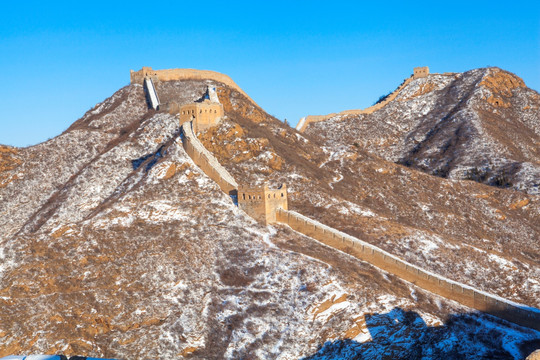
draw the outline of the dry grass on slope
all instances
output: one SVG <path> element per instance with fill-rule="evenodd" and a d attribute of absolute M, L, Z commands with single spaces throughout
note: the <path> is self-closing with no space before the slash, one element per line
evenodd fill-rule
<path fill-rule="evenodd" d="M 301 135 L 269 116 L 265 122 L 252 121 L 241 113 L 227 112 L 228 119 L 218 127 L 200 135 L 204 144 L 208 147 L 237 179 L 259 184 L 265 181 L 286 182 L 289 187 L 289 205 L 292 209 L 381 247 L 422 267 L 448 277 L 515 300 L 538 306 L 534 280 L 540 274 L 538 259 L 540 249 L 536 240 L 540 230 L 537 220 L 540 214 L 538 197 L 525 195 L 516 191 L 496 189 L 468 181 L 455 181 L 438 178 L 382 159 L 353 146 L 330 149 L 322 148 L 313 137 Z M 526 197 L 530 203 L 512 211 L 513 204 L 521 202 Z M 279 167 L 272 166 L 271 161 L 275 157 L 283 160 Z M 260 145 L 253 151 L 249 147 L 254 140 Z M 237 106 L 249 107 L 250 103 Z"/>

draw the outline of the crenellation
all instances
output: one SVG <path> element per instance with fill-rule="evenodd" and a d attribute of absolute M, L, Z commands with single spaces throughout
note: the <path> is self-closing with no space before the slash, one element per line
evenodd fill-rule
<path fill-rule="evenodd" d="M 429 75 L 429 67 L 425 66 L 423 67 L 415 67 L 413 70 L 413 78 L 416 79 L 426 77 Z"/>
<path fill-rule="evenodd" d="M 276 188 L 272 188 L 267 184 L 262 187 L 257 187 L 239 186 L 238 191 L 238 206 L 248 214 L 262 224 L 266 225 L 276 223 L 276 210 L 279 209 L 288 210 L 288 203 L 287 188 L 284 183 Z"/>
<path fill-rule="evenodd" d="M 130 80 L 132 84 L 136 83 L 142 85 L 145 77 L 151 77 L 154 82 L 165 81 L 196 80 L 212 80 L 223 84 L 232 88 L 240 93 L 255 104 L 255 102 L 227 75 L 213 71 L 206 70 L 186 69 L 174 69 L 154 70 L 150 67 L 142 67 L 142 69 L 137 71 L 130 70 Z"/>

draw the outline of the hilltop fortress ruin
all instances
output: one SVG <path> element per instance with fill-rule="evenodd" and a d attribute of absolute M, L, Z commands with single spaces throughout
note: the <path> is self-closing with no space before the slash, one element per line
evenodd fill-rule
<path fill-rule="evenodd" d="M 214 87 L 209 86 L 206 97 L 202 102 L 185 104 L 176 109 L 181 130 L 180 138 L 185 151 L 207 176 L 217 183 L 224 192 L 230 196 L 238 207 L 255 220 L 264 225 L 279 223 L 287 225 L 302 234 L 371 264 L 433 293 L 458 302 L 464 305 L 532 329 L 540 330 L 540 310 L 513 302 L 438 275 L 425 270 L 360 239 L 344 233 L 288 209 L 287 188 L 284 184 L 272 189 L 269 185 L 259 186 L 239 185 L 226 169 L 220 164 L 213 154 L 204 147 L 197 137 L 196 132 L 218 125 L 225 114 Z M 153 82 L 181 80 L 213 80 L 231 87 L 248 97 L 228 76 L 213 72 L 188 69 L 161 70 L 155 71 L 147 66 L 137 72 L 131 71 L 131 82 L 144 85 L 150 107 L 159 111 L 159 97 Z M 428 76 L 429 68 L 414 68 L 414 74 L 382 102 L 364 110 L 353 110 L 339 114 L 369 113 L 379 109 L 395 98 L 400 91 L 412 80 Z M 297 128 L 301 132 L 309 122 L 324 120 L 337 114 L 332 114 L 317 118 L 304 118 Z"/>

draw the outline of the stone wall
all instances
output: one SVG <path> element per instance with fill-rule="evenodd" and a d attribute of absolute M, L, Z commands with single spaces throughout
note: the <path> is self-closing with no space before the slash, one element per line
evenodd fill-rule
<path fill-rule="evenodd" d="M 409 77 L 393 92 L 383 101 L 365 109 L 351 110 L 346 110 L 339 113 L 333 113 L 325 115 L 309 115 L 301 119 L 296 128 L 299 132 L 303 132 L 307 127 L 311 123 L 323 121 L 327 120 L 331 118 L 339 115 L 344 116 L 349 115 L 353 115 L 370 114 L 382 108 L 387 105 L 390 101 L 394 100 L 405 86 L 409 84 L 414 78 L 413 77 Z"/>
<path fill-rule="evenodd" d="M 235 180 L 217 160 L 202 144 L 198 139 L 193 131 L 192 122 L 187 122 L 182 125 L 182 132 L 183 136 L 182 143 L 185 150 L 197 166 L 201 168 L 205 174 L 215 181 L 226 194 L 236 194 L 236 190 L 238 186 Z"/>
<path fill-rule="evenodd" d="M 288 210 L 288 205 L 287 188 L 285 184 L 276 189 L 273 189 L 268 186 L 254 188 L 242 186 L 238 187 L 238 204 L 241 209 L 260 223 L 266 225 L 276 223 L 276 209 L 281 209 Z"/>
<path fill-rule="evenodd" d="M 429 272 L 407 262 L 377 247 L 294 212 L 281 209 L 276 210 L 277 221 L 288 225 L 293 229 L 305 235 L 313 238 L 327 245 L 347 253 L 356 257 L 412 283 L 428 291 L 458 302 L 464 305 L 532 329 L 540 330 L 540 310 L 518 304 Z"/>
<path fill-rule="evenodd" d="M 176 69 L 154 70 L 150 67 L 143 67 L 141 70 L 137 71 L 130 70 L 130 77 L 131 83 L 143 84 L 144 77 L 150 76 L 155 81 L 167 81 L 190 80 L 213 80 L 224 84 L 234 89 L 243 95 L 255 104 L 255 102 L 227 75 L 212 71 L 191 69 Z"/>
<path fill-rule="evenodd" d="M 217 125 L 224 115 L 223 104 L 212 102 L 205 100 L 204 102 L 198 103 L 192 103 L 181 106 L 178 111 L 180 118 L 180 124 L 190 121 L 193 121 L 195 133 Z"/>

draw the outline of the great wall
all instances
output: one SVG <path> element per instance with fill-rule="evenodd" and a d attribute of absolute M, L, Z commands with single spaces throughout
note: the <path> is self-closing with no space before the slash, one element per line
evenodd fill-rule
<path fill-rule="evenodd" d="M 333 113 L 325 115 L 309 115 L 300 119 L 300 120 L 296 127 L 299 132 L 303 132 L 310 123 L 324 121 L 337 116 L 357 115 L 366 114 L 370 114 L 382 108 L 397 97 L 400 92 L 404 88 L 413 80 L 425 77 L 429 75 L 429 67 L 417 67 L 413 69 L 413 75 L 405 79 L 399 87 L 381 101 L 365 109 L 347 110 L 337 113 Z"/>
<path fill-rule="evenodd" d="M 464 305 L 526 327 L 540 330 L 540 310 L 522 305 L 457 282 L 427 271 L 364 241 L 313 220 L 293 211 L 289 211 L 282 209 L 277 209 L 277 221 L 288 225 L 294 230 L 334 248 L 358 258 L 414 284 L 425 290 L 458 302 Z"/>
<path fill-rule="evenodd" d="M 252 102 L 255 103 L 230 77 L 224 74 L 212 71 L 191 69 L 176 69 L 154 70 L 150 67 L 143 67 L 141 70 L 137 71 L 130 70 L 130 75 L 131 83 L 143 84 L 145 78 L 151 78 L 154 82 L 165 81 L 194 80 L 211 80 L 223 83 L 239 92 Z"/>
<path fill-rule="evenodd" d="M 193 125 L 191 121 L 183 123 L 181 126 L 182 132 L 182 144 L 186 152 L 197 166 L 203 170 L 203 172 L 219 185 L 222 191 L 229 195 L 233 195 L 239 186 L 234 179 L 218 161 L 203 145 L 199 140 L 193 130 Z"/>
<path fill-rule="evenodd" d="M 263 188 L 252 188 L 238 185 L 236 181 L 198 139 L 193 129 L 195 120 L 181 122 L 182 133 L 181 138 L 182 144 L 187 153 L 206 175 L 216 182 L 224 192 L 237 200 L 237 205 L 254 219 L 265 225 L 275 223 L 286 224 L 294 230 L 333 248 L 355 257 L 428 291 L 480 311 L 517 324 L 540 331 L 540 309 L 525 306 L 432 273 L 405 261 L 375 246 L 288 209 L 287 200 L 287 190 L 285 185 L 277 189 L 270 189 L 267 185 Z M 160 81 L 167 81 L 179 78 L 170 74 L 182 74 L 179 79 L 208 79 L 219 81 L 227 76 L 217 73 L 194 70 L 164 70 L 166 75 L 161 75 L 160 71 L 152 71 L 141 79 L 140 74 L 145 74 L 144 69 L 138 72 L 131 72 L 131 81 L 141 84 L 146 76 L 160 77 Z M 418 76 L 427 76 L 425 68 L 417 68 L 419 72 Z M 405 81 L 394 93 L 398 93 L 409 82 Z M 189 78 L 187 74 L 196 74 L 194 78 Z M 205 74 L 212 74 L 211 78 L 204 78 Z M 237 85 L 230 80 L 236 89 Z"/>

